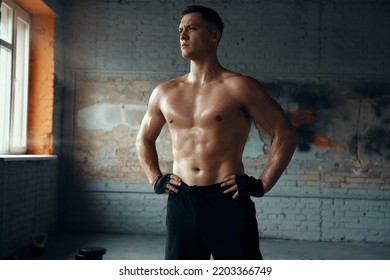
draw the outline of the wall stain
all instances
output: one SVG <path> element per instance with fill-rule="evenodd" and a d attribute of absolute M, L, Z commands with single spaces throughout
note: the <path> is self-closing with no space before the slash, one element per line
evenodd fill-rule
<path fill-rule="evenodd" d="M 290 119 L 297 131 L 300 137 L 298 145 L 298 150 L 302 152 L 311 152 L 312 146 L 324 148 L 329 148 L 338 147 L 343 144 L 339 141 L 334 139 L 328 135 L 329 125 L 328 120 L 332 109 L 339 107 L 346 103 L 345 98 L 337 94 L 334 94 L 334 90 L 327 85 L 299 85 L 290 100 L 290 102 L 297 104 L 298 109 L 290 111 Z"/>

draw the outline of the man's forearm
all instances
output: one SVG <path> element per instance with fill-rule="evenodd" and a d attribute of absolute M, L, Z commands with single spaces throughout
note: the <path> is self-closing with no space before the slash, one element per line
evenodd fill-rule
<path fill-rule="evenodd" d="M 267 192 L 274 186 L 280 177 L 283 173 L 290 161 L 295 150 L 296 146 L 298 142 L 298 136 L 295 130 L 291 130 L 291 132 L 275 137 L 271 146 L 269 158 L 268 162 L 260 177 L 263 183 L 264 187 L 264 191 Z"/>
<path fill-rule="evenodd" d="M 149 183 L 153 186 L 154 182 L 155 182 L 157 177 L 161 175 L 162 175 L 162 173 L 159 166 L 158 156 L 155 144 L 147 141 L 143 141 L 139 140 L 137 143 L 136 148 L 137 146 L 137 152 L 140 163 L 148 179 Z"/>

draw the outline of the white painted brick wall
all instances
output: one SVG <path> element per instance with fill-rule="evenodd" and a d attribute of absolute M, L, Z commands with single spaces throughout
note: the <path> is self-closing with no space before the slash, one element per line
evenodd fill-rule
<path fill-rule="evenodd" d="M 259 199 L 254 198 L 261 237 L 266 238 L 274 238 L 307 240 L 367 242 L 390 242 L 389 234 L 390 228 L 390 204 L 388 199 L 377 200 L 373 199 L 356 199 L 345 197 L 307 197 L 298 195 L 286 197 L 271 194 Z M 110 193 L 101 193 L 87 192 L 83 194 L 85 221 L 97 220 L 97 223 L 88 224 L 88 223 L 74 225 L 78 229 L 88 230 L 92 229 L 105 232 L 129 232 L 142 233 L 165 234 L 166 196 L 160 196 L 151 192 L 146 185 L 134 186 L 137 190 L 149 190 L 144 193 L 130 193 L 126 192 Z"/>

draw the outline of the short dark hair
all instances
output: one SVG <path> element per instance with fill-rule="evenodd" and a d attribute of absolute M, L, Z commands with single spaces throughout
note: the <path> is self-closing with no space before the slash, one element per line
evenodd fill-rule
<path fill-rule="evenodd" d="M 210 8 L 204 6 L 198 5 L 190 5 L 183 9 L 181 13 L 181 19 L 184 15 L 192 13 L 199 13 L 202 15 L 203 19 L 212 24 L 216 25 L 220 32 L 223 34 L 224 24 L 221 18 L 218 13 L 214 10 Z"/>

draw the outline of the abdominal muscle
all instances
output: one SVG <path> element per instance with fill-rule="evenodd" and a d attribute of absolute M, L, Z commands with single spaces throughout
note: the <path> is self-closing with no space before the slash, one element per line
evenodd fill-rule
<path fill-rule="evenodd" d="M 196 128 L 192 128 L 185 131 L 173 133 L 172 141 L 174 161 L 173 166 L 173 173 L 180 177 L 186 184 L 201 186 L 209 185 L 221 182 L 224 178 L 230 175 L 244 173 L 244 169 L 242 161 L 242 152 L 247 138 L 243 139 L 241 133 L 229 136 L 221 133 L 206 132 Z"/>

